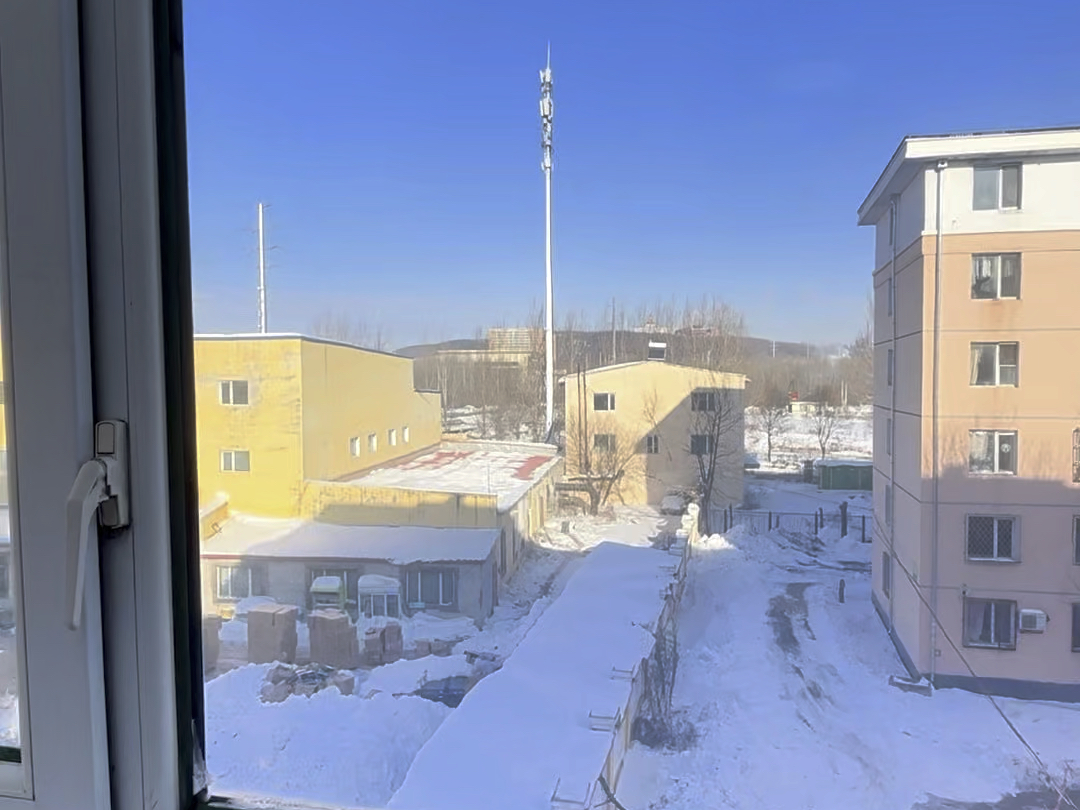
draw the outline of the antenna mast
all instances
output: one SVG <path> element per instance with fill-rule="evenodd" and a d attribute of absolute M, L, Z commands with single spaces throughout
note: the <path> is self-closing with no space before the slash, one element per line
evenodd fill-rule
<path fill-rule="evenodd" d="M 545 212 L 546 234 L 546 301 L 545 312 L 546 324 L 545 361 L 545 428 L 546 438 L 550 441 L 553 422 L 554 389 L 554 333 L 552 267 L 552 200 L 553 126 L 552 73 L 550 63 L 550 44 L 548 44 L 547 65 L 540 73 L 540 113 L 542 128 L 542 168 L 545 178 L 546 203 Z"/>
<path fill-rule="evenodd" d="M 258 241 L 259 263 L 258 308 L 258 333 L 267 333 L 266 279 L 265 274 L 265 250 L 264 227 L 264 204 L 260 202 L 258 206 Z"/>

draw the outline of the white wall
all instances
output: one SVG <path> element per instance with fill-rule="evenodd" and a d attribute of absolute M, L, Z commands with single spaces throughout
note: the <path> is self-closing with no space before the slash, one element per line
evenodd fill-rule
<path fill-rule="evenodd" d="M 898 254 L 921 235 L 924 222 L 925 186 L 918 174 L 915 179 L 901 192 L 896 237 L 896 249 Z M 875 270 L 879 269 L 892 259 L 892 247 L 889 243 L 889 211 L 887 205 L 885 211 L 876 224 L 875 255 Z"/>
<path fill-rule="evenodd" d="M 951 163 L 943 172 L 943 233 L 980 233 L 984 232 L 1080 229 L 1080 156 L 1064 158 L 1023 159 L 1021 209 L 1008 211 L 973 211 L 973 164 Z M 925 171 L 925 233 L 935 233 L 936 203 L 936 181 L 934 168 Z"/>

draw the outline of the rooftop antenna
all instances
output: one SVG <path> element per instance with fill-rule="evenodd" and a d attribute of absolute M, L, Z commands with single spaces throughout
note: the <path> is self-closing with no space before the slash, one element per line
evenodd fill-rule
<path fill-rule="evenodd" d="M 258 306 L 258 333 L 264 333 L 268 332 L 267 322 L 266 285 L 265 268 L 264 205 L 261 201 L 258 205 L 258 241 L 259 263 Z"/>
<path fill-rule="evenodd" d="M 542 168 L 545 178 L 546 203 L 545 210 L 546 240 L 546 294 L 545 317 L 546 334 L 545 349 L 545 434 L 550 442 L 553 422 L 554 354 L 554 332 L 552 270 L 552 183 L 553 145 L 553 126 L 552 73 L 550 63 L 550 43 L 548 43 L 546 67 L 540 73 L 540 114 L 542 129 Z"/>

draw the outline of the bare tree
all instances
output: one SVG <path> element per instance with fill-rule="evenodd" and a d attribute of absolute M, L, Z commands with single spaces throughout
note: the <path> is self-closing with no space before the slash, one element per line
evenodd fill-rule
<path fill-rule="evenodd" d="M 706 534 L 711 532 L 711 507 L 716 500 L 735 498 L 735 487 L 741 485 L 744 447 L 744 410 L 740 390 L 720 385 L 722 381 L 718 380 L 715 387 L 698 389 L 691 393 L 691 426 L 687 450 L 696 462 L 698 470 L 697 495 Z"/>
<path fill-rule="evenodd" d="M 874 358 L 874 314 L 872 294 L 868 294 L 864 312 L 863 324 L 853 343 L 847 347 L 844 366 L 845 378 L 848 382 L 850 396 L 857 403 L 868 403 L 873 399 Z"/>
<path fill-rule="evenodd" d="M 365 322 L 358 318 L 353 318 L 344 313 L 328 310 L 319 314 L 310 324 L 311 335 L 384 352 L 387 348 L 387 342 L 381 326 L 375 326 L 373 330 Z"/>
<path fill-rule="evenodd" d="M 594 515 L 637 473 L 634 463 L 641 451 L 640 438 L 623 422 L 611 415 L 593 413 L 590 419 L 593 393 L 586 386 L 586 374 L 579 372 L 567 379 L 567 385 L 576 390 L 575 404 L 569 408 L 565 416 L 568 454 L 567 461 L 568 471 L 561 488 L 583 492 L 589 499 L 589 512 Z"/>
<path fill-rule="evenodd" d="M 836 408 L 825 403 L 819 403 L 810 419 L 812 428 L 819 445 L 822 460 L 826 457 L 827 452 L 838 418 L 838 412 Z"/>

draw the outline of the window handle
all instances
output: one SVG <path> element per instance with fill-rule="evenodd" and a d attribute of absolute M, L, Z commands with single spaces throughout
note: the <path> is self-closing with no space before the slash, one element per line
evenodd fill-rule
<path fill-rule="evenodd" d="M 96 513 L 100 525 L 107 528 L 122 528 L 130 524 L 130 507 L 128 485 L 127 424 L 118 420 L 106 420 L 95 425 L 95 458 L 84 463 L 80 468 L 67 499 L 68 581 L 70 600 L 70 629 L 76 630 L 80 627 L 84 600 L 87 555 L 90 523 Z"/>

